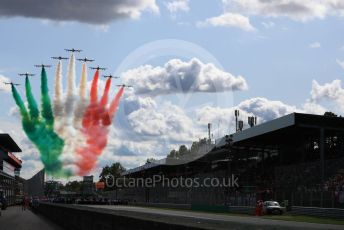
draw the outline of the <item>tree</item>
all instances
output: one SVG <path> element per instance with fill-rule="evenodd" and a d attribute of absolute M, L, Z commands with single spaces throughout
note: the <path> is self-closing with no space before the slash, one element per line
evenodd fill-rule
<path fill-rule="evenodd" d="M 181 145 L 179 148 L 179 152 L 178 150 L 180 156 L 183 156 L 189 153 L 189 151 L 185 145 Z"/>
<path fill-rule="evenodd" d="M 80 181 L 71 181 L 67 183 L 64 187 L 65 190 L 67 191 L 76 192 L 80 192 L 82 187 L 82 182 Z"/>
<path fill-rule="evenodd" d="M 106 165 L 102 170 L 102 171 L 99 176 L 101 182 L 106 182 L 106 178 L 108 175 L 112 175 L 114 178 L 118 178 L 122 176 L 120 175 L 127 170 L 118 162 L 117 162 L 115 163 L 114 163 L 110 166 Z"/>
<path fill-rule="evenodd" d="M 190 149 L 190 153 L 193 154 L 197 154 L 199 149 L 199 142 L 193 142 Z"/>
<path fill-rule="evenodd" d="M 168 158 L 173 158 L 174 159 L 178 157 L 177 155 L 177 151 L 173 149 L 173 151 L 172 149 L 167 157 Z"/>
<path fill-rule="evenodd" d="M 151 158 L 147 158 L 146 163 L 146 164 L 150 163 L 154 163 L 156 160 L 157 159 Z"/>
<path fill-rule="evenodd" d="M 324 113 L 324 116 L 332 117 L 336 117 L 338 116 L 334 113 L 330 111 L 328 111 Z"/>

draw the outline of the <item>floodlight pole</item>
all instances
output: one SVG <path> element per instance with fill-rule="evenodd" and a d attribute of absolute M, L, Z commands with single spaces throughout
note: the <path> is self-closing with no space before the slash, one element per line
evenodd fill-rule
<path fill-rule="evenodd" d="M 321 185 L 321 200 L 320 207 L 323 207 L 323 189 L 325 173 L 325 132 L 324 128 L 320 128 L 320 139 L 319 143 L 320 151 L 320 167 L 321 173 L 320 177 Z"/>

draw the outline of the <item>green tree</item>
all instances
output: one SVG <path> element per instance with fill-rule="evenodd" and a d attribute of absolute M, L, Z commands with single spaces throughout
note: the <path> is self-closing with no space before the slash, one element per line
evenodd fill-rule
<path fill-rule="evenodd" d="M 118 178 L 122 176 L 120 175 L 127 170 L 118 162 L 117 162 L 115 163 L 114 163 L 110 166 L 108 166 L 108 165 L 103 168 L 102 171 L 99 176 L 100 181 L 105 182 L 106 182 L 106 178 L 108 175 L 112 175 L 114 178 Z"/>
<path fill-rule="evenodd" d="M 330 111 L 328 111 L 324 113 L 324 116 L 332 117 L 336 117 L 339 116 L 334 113 Z"/>
<path fill-rule="evenodd" d="M 147 158 L 146 163 L 146 164 L 150 163 L 154 163 L 156 160 L 157 159 L 151 158 Z"/>
<path fill-rule="evenodd" d="M 189 153 L 189 151 L 185 145 L 181 145 L 179 148 L 179 152 L 178 150 L 179 154 L 179 156 L 183 156 Z"/>
<path fill-rule="evenodd" d="M 71 181 L 67 183 L 64 187 L 65 190 L 67 191 L 76 192 L 80 192 L 82 187 L 82 182 L 80 181 Z"/>
<path fill-rule="evenodd" d="M 199 149 L 199 142 L 193 142 L 190 149 L 190 153 L 193 154 L 197 154 Z"/>
<path fill-rule="evenodd" d="M 173 159 L 177 158 L 177 151 L 173 149 L 174 150 L 171 150 L 167 157 L 168 158 L 173 158 Z"/>

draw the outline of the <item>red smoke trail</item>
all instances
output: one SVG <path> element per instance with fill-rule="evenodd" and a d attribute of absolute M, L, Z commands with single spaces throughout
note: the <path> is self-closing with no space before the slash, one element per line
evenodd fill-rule
<path fill-rule="evenodd" d="M 106 82 L 106 83 L 103 95 L 100 102 L 100 106 L 105 107 L 108 101 L 108 94 L 111 84 L 111 78 L 107 78 L 109 79 Z"/>
<path fill-rule="evenodd" d="M 91 94 L 90 92 L 91 103 L 95 103 L 97 102 L 98 90 L 98 83 L 99 75 L 99 71 L 97 70 L 94 75 L 91 87 Z"/>
<path fill-rule="evenodd" d="M 106 110 L 106 106 L 108 101 L 108 94 L 110 87 L 111 82 L 111 78 L 109 78 L 106 83 L 106 85 L 104 91 L 103 96 L 100 103 L 100 109 L 99 114 L 101 114 L 101 120 L 103 125 L 107 126 L 111 124 L 111 120 L 112 116 L 109 116 L 109 112 Z M 117 94 L 114 100 L 116 100 L 118 93 Z"/>
<path fill-rule="evenodd" d="M 111 78 L 108 79 L 100 102 L 98 102 L 97 95 L 97 91 L 99 75 L 98 70 L 94 76 L 92 83 L 91 92 L 91 101 L 89 105 L 86 110 L 82 123 L 83 129 L 82 131 L 86 138 L 87 142 L 85 146 L 77 150 L 78 154 L 81 156 L 81 160 L 78 164 L 79 170 L 79 175 L 85 175 L 89 173 L 95 165 L 99 156 L 107 145 L 108 127 L 112 123 L 112 118 L 115 113 L 121 97 L 123 93 L 123 87 L 119 90 L 111 104 L 109 110 L 107 107 L 108 98 L 108 94 L 110 89 L 111 82 Z"/>
<path fill-rule="evenodd" d="M 98 91 L 98 87 L 99 71 L 97 70 L 94 75 L 91 86 L 90 99 L 90 103 L 88 107 L 86 108 L 85 113 L 82 120 L 82 127 L 85 128 L 90 127 L 90 126 L 95 119 L 96 121 L 95 117 L 97 114 L 95 110 L 97 110 L 98 106 L 97 103 Z"/>
<path fill-rule="evenodd" d="M 117 94 L 115 98 L 112 102 L 109 109 L 109 113 L 110 117 L 114 117 L 113 116 L 116 112 L 120 99 L 124 91 L 124 87 L 121 87 Z"/>

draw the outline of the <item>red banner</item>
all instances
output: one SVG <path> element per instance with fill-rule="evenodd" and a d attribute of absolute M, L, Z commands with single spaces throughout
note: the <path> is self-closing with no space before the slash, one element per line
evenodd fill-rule
<path fill-rule="evenodd" d="M 18 164 L 21 166 L 22 162 L 21 160 L 20 160 L 14 155 L 10 152 L 8 152 L 8 156 Z"/>

